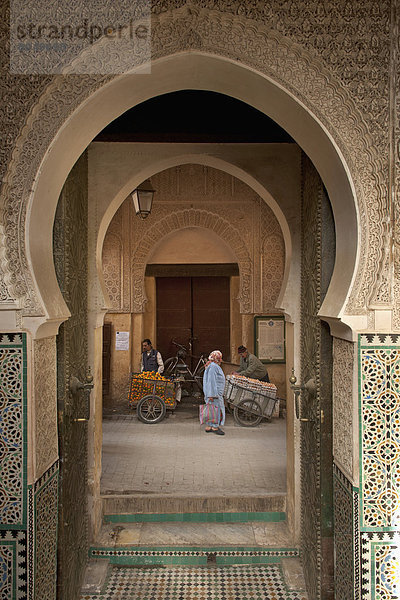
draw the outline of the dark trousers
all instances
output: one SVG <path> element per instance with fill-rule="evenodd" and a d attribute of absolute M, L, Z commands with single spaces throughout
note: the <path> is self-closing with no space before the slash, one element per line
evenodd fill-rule
<path fill-rule="evenodd" d="M 268 382 L 268 383 L 270 382 L 268 373 L 268 371 L 264 377 L 259 380 L 261 381 Z"/>

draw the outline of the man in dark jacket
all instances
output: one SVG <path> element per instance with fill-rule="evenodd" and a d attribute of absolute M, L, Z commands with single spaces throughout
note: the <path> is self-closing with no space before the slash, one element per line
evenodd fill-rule
<path fill-rule="evenodd" d="M 164 366 L 162 358 L 160 352 L 153 348 L 150 339 L 144 339 L 142 342 L 142 351 L 141 368 L 141 372 L 146 371 L 152 371 L 157 372 L 161 374 L 164 370 Z"/>
<path fill-rule="evenodd" d="M 266 367 L 255 355 L 248 352 L 247 348 L 242 345 L 238 347 L 238 351 L 240 358 L 240 366 L 237 372 L 239 374 L 249 378 L 257 379 L 262 381 L 269 382 L 268 372 Z"/>

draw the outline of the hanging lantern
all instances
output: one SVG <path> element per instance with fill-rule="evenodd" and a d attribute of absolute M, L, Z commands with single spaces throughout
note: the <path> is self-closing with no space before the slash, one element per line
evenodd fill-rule
<path fill-rule="evenodd" d="M 131 196 L 133 201 L 135 212 L 138 215 L 143 219 L 147 218 L 151 211 L 153 198 L 154 194 L 154 190 L 151 184 L 150 179 L 149 179 L 142 183 L 132 192 Z"/>

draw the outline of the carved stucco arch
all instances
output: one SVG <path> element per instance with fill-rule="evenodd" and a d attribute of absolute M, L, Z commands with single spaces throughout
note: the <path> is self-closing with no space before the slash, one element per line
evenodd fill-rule
<path fill-rule="evenodd" d="M 155 95 L 189 87 L 227 93 L 258 108 L 276 120 L 296 139 L 313 161 L 328 189 L 338 227 L 337 269 L 331 284 L 339 284 L 345 273 L 341 264 L 349 255 L 353 267 L 345 269 L 347 292 L 340 305 L 329 305 L 329 292 L 325 301 L 326 312 L 341 316 L 347 301 L 346 313 L 363 314 L 369 301 L 386 298 L 385 257 L 382 250 L 386 233 L 384 192 L 379 180 L 378 154 L 363 118 L 347 90 L 316 56 L 261 22 L 216 10 L 186 6 L 154 16 L 152 27 L 153 73 L 151 77 L 131 74 L 119 76 L 56 76 L 46 88 L 32 111 L 18 140 L 5 178 L 3 211 L 4 247 L 0 251 L 0 262 L 7 288 L 6 304 L 21 309 L 23 315 L 42 315 L 54 319 L 66 319 L 68 313 L 57 284 L 51 258 L 51 231 L 58 197 L 67 175 L 79 156 L 98 132 L 113 119 L 132 106 Z M 338 194 L 348 202 L 354 232 L 349 240 L 342 231 L 340 209 L 336 215 L 335 197 L 330 192 L 332 168 L 340 173 Z M 266 93 L 254 95 L 252 81 L 261 76 Z M 236 87 L 227 86 L 228 74 L 238 69 Z M 168 73 L 179 70 L 179 81 L 168 81 Z M 314 128 L 317 139 L 310 143 L 309 131 Z M 308 132 L 298 128 L 300 115 Z M 94 111 L 99 104 L 103 107 L 100 115 Z M 368 192 L 369 202 L 365 203 L 364 192 Z M 43 279 L 42 272 L 54 272 Z M 43 239 L 36 239 L 39 231 Z"/>
<path fill-rule="evenodd" d="M 145 237 L 136 248 L 132 255 L 131 267 L 133 286 L 133 312 L 142 313 L 145 307 L 146 299 L 144 280 L 146 267 L 149 255 L 157 242 L 170 233 L 188 227 L 197 227 L 211 230 L 219 236 L 232 250 L 236 258 L 239 267 L 240 281 L 239 301 L 241 313 L 252 313 L 252 266 L 249 253 L 239 231 L 219 215 L 210 211 L 198 209 L 186 209 L 181 211 L 175 211 L 147 230 Z"/>

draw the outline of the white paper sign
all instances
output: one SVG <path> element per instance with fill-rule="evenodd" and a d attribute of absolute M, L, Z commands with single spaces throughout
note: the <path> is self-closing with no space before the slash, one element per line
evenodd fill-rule
<path fill-rule="evenodd" d="M 263 321 L 259 321 L 258 326 L 258 356 L 260 360 L 284 360 L 285 353 L 284 326 L 284 320 L 278 320 L 271 319 Z"/>
<path fill-rule="evenodd" d="M 115 348 L 117 351 L 120 350 L 129 350 L 129 331 L 117 331 L 116 334 L 116 344 Z"/>

